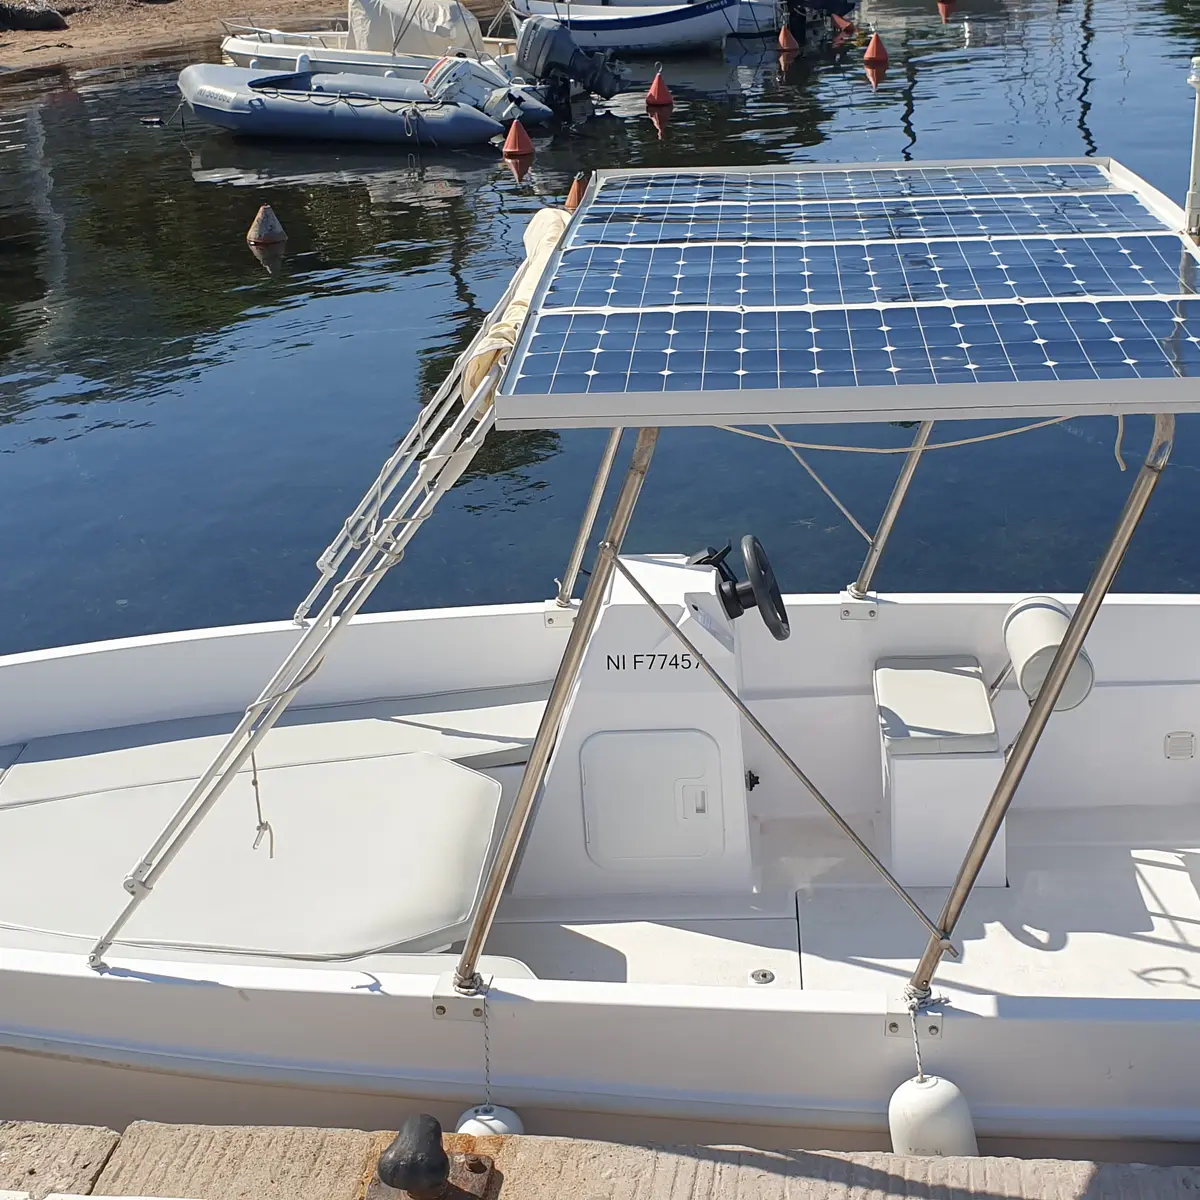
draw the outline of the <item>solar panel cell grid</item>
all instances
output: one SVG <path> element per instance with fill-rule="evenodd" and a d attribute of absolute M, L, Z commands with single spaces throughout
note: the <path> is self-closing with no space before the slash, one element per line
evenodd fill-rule
<path fill-rule="evenodd" d="M 503 385 L 508 393 L 553 395 L 813 389 L 852 387 L 1200 377 L 1200 312 L 1194 252 L 1136 193 L 1117 187 L 1096 163 L 910 169 L 633 174 L 606 179 L 579 212 Z"/>

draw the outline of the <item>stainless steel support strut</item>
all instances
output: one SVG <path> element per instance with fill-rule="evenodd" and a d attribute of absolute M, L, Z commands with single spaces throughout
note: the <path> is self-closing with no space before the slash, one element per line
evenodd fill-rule
<path fill-rule="evenodd" d="M 1103 601 L 1110 588 L 1172 451 L 1175 423 L 1174 414 L 1158 414 L 1156 418 L 1152 442 L 1107 547 L 1069 623 L 1044 682 L 1008 754 L 999 779 L 939 917 L 938 926 L 910 980 L 909 987 L 917 996 L 929 996 L 931 983 L 944 952 L 944 945 L 953 933 L 1014 796 Z"/>
<path fill-rule="evenodd" d="M 578 676 L 586 646 L 594 628 L 613 573 L 615 559 L 620 550 L 651 462 L 659 433 L 658 428 L 642 428 L 640 432 L 596 562 L 570 634 L 529 757 L 522 780 L 492 863 L 455 973 L 455 988 L 473 994 L 483 987 L 478 970 L 478 962 L 514 864 L 538 793 L 541 789 L 569 699 Z"/>

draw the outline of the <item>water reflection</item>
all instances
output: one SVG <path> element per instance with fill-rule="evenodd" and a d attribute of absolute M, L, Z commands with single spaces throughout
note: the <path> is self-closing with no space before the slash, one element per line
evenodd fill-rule
<path fill-rule="evenodd" d="M 560 203 L 577 169 L 1110 153 L 1176 198 L 1185 190 L 1192 94 L 1183 81 L 1200 22 L 1180 0 L 1135 7 L 1126 0 L 964 0 L 945 24 L 933 0 L 863 0 L 860 25 L 881 31 L 892 65 L 874 92 L 862 72 L 863 35 L 825 41 L 783 61 L 773 44 L 731 43 L 723 55 L 667 63 L 676 109 L 658 130 L 642 103 L 654 64 L 630 64 L 629 90 L 589 118 L 539 137 L 533 170 L 518 184 L 494 151 L 446 156 L 245 144 L 171 118 L 177 104 L 173 75 L 190 57 L 213 57 L 215 41 L 160 62 L 101 72 L 60 72 L 0 87 L 0 553 L 9 569 L 0 600 L 0 652 L 136 632 L 287 616 L 311 583 L 312 561 L 501 292 L 522 254 L 520 232 L 539 205 Z M 880 573 L 880 586 L 900 588 L 1078 588 L 1123 496 L 1107 424 L 1089 422 L 1043 431 L 1022 441 L 927 456 Z M 377 598 L 380 607 L 543 598 L 564 563 L 604 435 L 496 434 Z M 753 529 L 765 539 L 787 588 L 832 590 L 855 574 L 860 539 L 786 453 L 712 431 L 678 431 L 665 435 L 630 542 L 637 548 L 690 549 Z M 1183 421 L 1177 463 L 1121 579 L 1123 587 L 1192 589 L 1200 579 L 1194 555 L 1175 531 L 1198 497 Z M 814 455 L 815 465 L 868 526 L 889 492 L 895 462 Z M 243 234 L 260 202 L 273 205 L 290 235 L 283 257 L 268 270 L 247 250 Z M 1131 421 L 1129 446 L 1146 431 Z M 858 434 L 822 431 L 833 442 Z"/>

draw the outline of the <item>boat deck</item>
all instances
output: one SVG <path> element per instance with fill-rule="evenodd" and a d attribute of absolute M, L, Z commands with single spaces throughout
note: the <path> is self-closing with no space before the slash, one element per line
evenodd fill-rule
<path fill-rule="evenodd" d="M 955 937 L 962 960 L 945 959 L 937 978 L 949 989 L 995 995 L 1103 997 L 1193 997 L 1200 988 L 1200 809 L 1167 807 L 1014 812 L 1008 820 L 1009 887 L 976 889 Z M 509 902 L 489 942 L 490 951 L 523 961 L 542 978 L 743 986 L 752 984 L 752 972 L 766 968 L 775 975 L 771 986 L 853 991 L 901 988 L 926 946 L 925 931 L 848 843 L 820 817 L 766 822 L 760 841 L 776 854 L 766 873 L 778 883 L 787 876 L 808 881 L 786 896 L 778 887 L 735 915 L 718 916 L 716 902 L 643 897 L 610 902 L 602 919 L 538 920 L 538 901 Z M 926 911 L 936 916 L 946 890 L 919 887 L 911 892 Z M 640 920 L 621 914 L 640 907 Z"/>

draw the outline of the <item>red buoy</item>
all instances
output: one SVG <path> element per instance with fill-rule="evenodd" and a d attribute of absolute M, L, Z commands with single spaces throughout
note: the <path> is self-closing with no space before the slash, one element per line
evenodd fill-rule
<path fill-rule="evenodd" d="M 937 6 L 942 23 L 947 24 L 955 11 L 957 6 L 954 0 L 938 0 Z"/>
<path fill-rule="evenodd" d="M 778 42 L 779 48 L 786 53 L 795 53 L 799 51 L 800 47 L 798 41 L 792 33 L 789 27 L 785 24 L 781 28 L 779 35 Z"/>
<path fill-rule="evenodd" d="M 835 13 L 831 13 L 831 17 L 834 27 L 841 33 L 852 33 L 855 29 L 854 23 Z"/>
<path fill-rule="evenodd" d="M 585 176 L 583 172 L 579 172 L 575 176 L 565 202 L 565 207 L 568 212 L 573 212 L 577 210 L 582 200 L 585 189 Z"/>
<path fill-rule="evenodd" d="M 866 67 L 886 70 L 889 63 L 889 56 L 878 33 L 873 33 L 865 51 L 863 60 Z"/>
<path fill-rule="evenodd" d="M 520 121 L 515 119 L 510 128 L 503 149 L 503 153 L 506 158 L 520 158 L 533 157 L 534 149 L 532 142 Z"/>
<path fill-rule="evenodd" d="M 646 104 L 650 107 L 671 107 L 674 102 L 673 97 L 664 81 L 660 68 L 656 73 L 646 98 Z"/>

